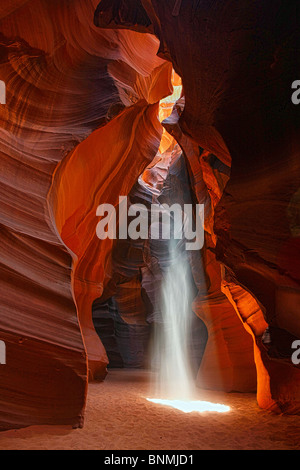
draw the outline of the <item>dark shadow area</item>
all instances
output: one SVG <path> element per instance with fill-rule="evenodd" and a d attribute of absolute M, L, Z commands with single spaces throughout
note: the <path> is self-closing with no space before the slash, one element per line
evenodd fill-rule
<path fill-rule="evenodd" d="M 155 333 L 164 327 L 161 306 L 161 295 L 162 285 L 172 259 L 172 252 L 170 240 L 149 238 L 134 240 L 128 237 L 122 240 L 115 240 L 112 252 L 112 273 L 111 278 L 103 293 L 102 297 L 96 300 L 93 305 L 93 320 L 95 328 L 106 350 L 109 361 L 109 368 L 149 368 L 151 364 L 155 367 L 153 363 L 153 340 Z M 192 192 L 185 160 L 181 152 L 177 151 L 172 158 L 161 190 L 153 189 L 150 185 L 139 179 L 130 192 L 127 202 L 127 210 L 134 205 L 141 204 L 145 207 L 145 215 L 151 227 L 150 211 L 153 204 L 162 205 L 179 204 L 182 208 L 184 204 L 194 204 L 194 196 Z M 201 249 L 196 252 L 186 250 L 185 254 L 189 268 L 187 273 L 191 294 L 188 310 L 190 310 L 190 335 L 186 338 L 190 364 L 195 377 L 197 373 L 204 353 L 208 337 L 207 329 L 203 321 L 192 311 L 192 302 L 199 293 L 199 281 L 200 271 L 195 273 L 195 252 L 199 258 L 201 266 Z M 174 227 L 174 214 L 170 213 L 171 234 Z M 149 176 L 149 170 L 146 177 L 154 180 L 157 176 L 152 167 L 153 174 Z M 175 241 L 184 249 L 184 240 Z M 163 221 L 160 217 L 159 228 L 161 234 Z M 128 216 L 127 228 L 134 218 Z M 159 165 L 156 172 L 161 171 Z M 206 285 L 203 278 L 201 284 Z M 193 279 L 196 274 L 197 281 Z"/>
<path fill-rule="evenodd" d="M 151 357 L 151 343 L 155 326 L 154 322 L 144 325 L 126 323 L 119 314 L 115 300 L 112 298 L 104 302 L 97 298 L 93 305 L 93 321 L 95 329 L 105 348 L 109 361 L 108 369 L 121 368 L 146 368 L 150 367 Z M 189 357 L 194 377 L 196 375 L 200 366 L 208 338 L 207 329 L 203 321 L 199 318 L 191 311 L 191 324 L 190 339 L 188 337 Z"/>

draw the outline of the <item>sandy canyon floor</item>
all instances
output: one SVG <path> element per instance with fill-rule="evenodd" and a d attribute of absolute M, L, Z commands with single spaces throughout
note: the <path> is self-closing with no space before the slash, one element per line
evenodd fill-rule
<path fill-rule="evenodd" d="M 232 410 L 226 413 L 207 412 L 184 413 L 171 408 L 148 402 L 150 385 L 149 372 L 133 370 L 112 370 L 104 383 L 90 383 L 89 388 L 85 424 L 82 429 L 73 429 L 68 426 L 34 426 L 18 430 L 12 430 L 0 433 L 0 450 L 54 450 L 58 449 L 85 450 L 91 449 L 100 450 L 211 450 L 234 449 L 238 450 L 257 449 L 300 449 L 300 417 L 276 415 L 260 410 L 256 402 L 255 394 L 225 393 L 200 390 L 198 399 L 229 405 Z"/>

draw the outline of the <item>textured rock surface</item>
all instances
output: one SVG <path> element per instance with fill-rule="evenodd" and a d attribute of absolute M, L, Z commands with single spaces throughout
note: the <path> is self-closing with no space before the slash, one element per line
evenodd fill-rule
<path fill-rule="evenodd" d="M 293 350 L 289 347 L 284 354 L 289 357 L 289 364 L 277 363 L 266 358 L 264 374 L 260 366 L 261 356 L 267 356 L 261 345 L 260 339 L 266 326 L 271 325 L 271 344 L 276 354 L 287 332 L 291 334 L 290 340 L 299 334 L 299 280 L 294 267 L 299 265 L 298 232 L 290 228 L 298 225 L 297 193 L 300 181 L 299 152 L 299 111 L 291 102 L 291 85 L 299 73 L 299 34 L 297 24 L 299 20 L 299 2 L 267 1 L 258 4 L 248 1 L 242 3 L 211 1 L 183 1 L 166 3 L 158 0 L 142 0 L 141 2 L 152 24 L 148 27 L 160 40 L 160 55 L 171 61 L 176 71 L 182 78 L 185 97 L 185 107 L 179 121 L 180 128 L 203 148 L 212 153 L 224 164 L 231 167 L 231 177 L 221 200 L 215 208 L 213 236 L 217 235 L 216 256 L 228 269 L 224 271 L 224 291 L 240 314 L 241 318 L 251 325 L 250 332 L 258 336 L 259 350 L 263 352 L 255 354 L 258 371 L 258 400 L 261 406 L 288 412 L 300 412 L 299 371 L 291 365 L 290 356 Z M 116 15 L 116 10 L 110 9 L 109 27 L 129 26 L 130 17 L 123 1 L 109 2 L 122 14 Z M 232 282 L 239 287 L 239 302 L 235 302 L 229 292 Z M 138 19 L 130 24 L 134 30 Z M 248 300 L 247 291 L 254 295 Z"/>
<path fill-rule="evenodd" d="M 300 371 L 290 364 L 271 361 L 261 344 L 261 336 L 267 326 L 272 326 L 271 339 L 276 352 L 284 331 L 299 338 L 299 202 L 297 196 L 300 185 L 299 130 L 299 109 L 291 104 L 291 84 L 299 75 L 298 33 L 299 7 L 297 1 L 267 0 L 260 2 L 227 0 L 193 1 L 129 0 L 79 1 L 10 0 L 0 7 L 0 78 L 7 84 L 7 104 L 0 107 L 1 203 L 1 301 L 0 336 L 7 344 L 7 366 L 0 365 L 0 429 L 43 423 L 69 423 L 75 426 L 82 425 L 88 374 L 96 379 L 106 377 L 107 356 L 92 324 L 92 305 L 111 280 L 111 243 L 98 241 L 95 232 L 95 210 L 101 202 L 117 204 L 119 195 L 127 195 L 138 177 L 157 153 L 162 132 L 157 116 L 159 100 L 171 93 L 171 62 L 184 83 L 185 107 L 176 125 L 183 135 L 176 136 L 190 162 L 195 194 L 207 207 L 205 272 L 210 286 L 205 302 L 195 302 L 195 310 L 212 331 L 218 325 L 219 334 L 206 357 L 210 367 L 199 371 L 211 380 L 210 386 L 240 389 L 252 387 L 254 382 L 250 341 L 233 315 L 234 309 L 253 338 L 258 380 L 258 398 L 260 406 L 278 411 L 299 413 Z M 225 353 L 214 375 L 210 372 L 217 348 Z M 246 354 L 239 355 L 242 336 Z M 225 266 L 221 275 L 216 258 Z M 239 375 L 246 364 L 250 373 Z M 200 266 L 194 261 L 194 277 Z"/>
<path fill-rule="evenodd" d="M 107 361 L 106 354 L 92 325 L 91 312 L 92 302 L 101 292 L 108 247 L 100 249 L 100 244 L 90 244 L 95 237 L 96 216 L 91 221 L 91 213 L 101 201 L 101 189 L 108 190 L 104 201 L 114 203 L 119 194 L 128 192 L 139 174 L 156 153 L 162 129 L 156 118 L 158 100 L 169 94 L 171 67 L 156 56 L 158 44 L 154 37 L 127 31 L 102 31 L 93 26 L 93 17 L 97 2 L 66 1 L 46 3 L 38 0 L 26 2 L 9 2 L 0 7 L 1 27 L 1 54 L 0 73 L 7 86 L 7 106 L 1 106 L 1 282 L 1 306 L 0 333 L 7 346 L 7 364 L 0 367 L 1 406 L 1 428 L 43 423 L 61 423 L 82 424 L 87 382 L 87 352 L 90 357 L 89 366 L 91 375 L 105 377 Z M 106 126 L 108 130 L 104 135 L 101 126 L 131 104 L 136 104 Z M 90 258 L 88 264 L 82 261 L 82 255 Z M 83 140 L 83 145 L 72 151 Z"/>
<path fill-rule="evenodd" d="M 214 155 L 198 146 L 196 142 L 182 133 L 179 120 L 185 105 L 185 101 L 182 97 L 176 104 L 172 114 L 163 124 L 168 131 L 179 143 L 186 157 L 190 170 L 190 184 L 198 202 L 204 205 L 205 244 L 201 254 L 197 252 L 191 252 L 191 264 L 193 275 L 198 292 L 193 305 L 194 312 L 204 321 L 208 330 L 208 341 L 202 363 L 198 372 L 197 383 L 202 387 L 232 391 L 250 391 L 256 389 L 256 372 L 253 357 L 253 346 L 251 338 L 245 331 L 233 307 L 221 289 L 221 268 L 215 257 L 216 236 L 213 228 L 215 208 L 219 202 L 230 174 L 230 167 L 224 164 Z"/>

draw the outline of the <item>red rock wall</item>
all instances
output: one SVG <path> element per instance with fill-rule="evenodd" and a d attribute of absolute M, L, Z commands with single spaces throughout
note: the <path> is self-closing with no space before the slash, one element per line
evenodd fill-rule
<path fill-rule="evenodd" d="M 160 39 L 159 55 L 171 61 L 177 73 L 181 76 L 185 95 L 185 107 L 179 121 L 180 130 L 203 148 L 217 156 L 222 163 L 231 167 L 231 176 L 221 199 L 212 212 L 213 236 L 217 235 L 216 256 L 227 268 L 224 272 L 224 281 L 238 286 L 238 302 L 232 298 L 228 288 L 224 291 L 242 319 L 250 319 L 251 328 L 246 329 L 254 335 L 258 378 L 258 399 L 261 406 L 288 412 L 299 412 L 300 406 L 299 385 L 300 373 L 291 363 L 290 357 L 286 357 L 286 363 L 270 359 L 262 347 L 261 337 L 267 324 L 272 327 L 272 347 L 279 350 L 287 333 L 292 338 L 299 336 L 299 311 L 300 285 L 298 273 L 300 256 L 298 243 L 299 235 L 297 216 L 300 204 L 296 202 L 300 181 L 299 114 L 291 99 L 291 85 L 299 73 L 299 6 L 297 1 L 269 0 L 258 3 L 248 1 L 238 4 L 234 1 L 221 2 L 216 0 L 191 2 L 186 0 L 168 3 L 157 0 L 140 0 L 139 4 L 143 6 L 152 24 L 146 27 Z M 130 14 L 122 0 L 106 2 L 106 12 L 99 24 L 109 18 L 111 27 L 138 27 L 138 19 Z M 148 24 L 143 15 L 143 29 Z M 116 8 L 109 11 L 108 4 Z M 205 187 L 200 177 L 200 186 Z M 205 196 L 208 206 L 210 198 Z M 261 366 L 264 361 L 265 373 Z"/>
<path fill-rule="evenodd" d="M 161 127 L 157 117 L 157 105 L 136 105 L 125 111 L 118 117 L 105 126 L 95 131 L 65 160 L 55 175 L 50 198 L 54 205 L 54 216 L 58 230 L 64 242 L 73 253 L 73 270 L 72 283 L 81 326 L 88 355 L 91 378 L 105 378 L 107 361 L 105 352 L 99 343 L 99 339 L 95 332 L 92 320 L 92 304 L 102 293 L 112 274 L 110 267 L 112 240 L 99 240 L 96 234 L 97 217 L 96 210 L 99 204 L 108 203 L 117 206 L 119 202 L 119 195 L 127 195 L 140 174 L 157 150 L 161 134 Z"/>
<path fill-rule="evenodd" d="M 1 185 L 1 301 L 0 336 L 7 344 L 7 364 L 0 367 L 0 384 L 1 390 L 0 429 L 37 424 L 55 423 L 81 425 L 83 421 L 88 372 L 87 352 L 90 356 L 89 367 L 92 376 L 104 378 L 106 371 L 106 355 L 91 325 L 91 303 L 101 292 L 108 247 L 95 242 L 95 228 L 91 215 L 102 201 L 101 186 L 107 190 L 108 200 L 114 203 L 119 194 L 128 192 L 137 176 L 156 153 L 162 129 L 156 118 L 156 101 L 170 93 L 170 66 L 156 56 L 158 44 L 154 37 L 131 32 L 101 31 L 92 24 L 97 1 L 50 2 L 39 0 L 25 2 L 9 2 L 0 7 L 0 74 L 7 86 L 7 105 L 0 107 Z M 107 126 L 107 133 L 102 126 L 127 107 L 135 104 Z"/>
<path fill-rule="evenodd" d="M 250 319 L 251 333 L 255 335 L 255 343 L 259 340 L 266 325 L 271 325 L 278 331 L 277 342 L 281 342 L 280 328 L 294 335 L 299 335 L 299 304 L 300 284 L 296 272 L 300 257 L 296 235 L 290 232 L 289 208 L 300 183 L 299 113 L 291 101 L 291 85 L 299 73 L 300 67 L 298 54 L 299 40 L 297 25 L 299 18 L 299 6 L 297 2 L 267 1 L 257 4 L 249 1 L 238 5 L 234 2 L 200 1 L 194 11 L 195 2 L 182 1 L 179 16 L 174 12 L 171 5 L 154 0 L 143 2 L 153 22 L 155 34 L 160 38 L 162 56 L 170 57 L 176 70 L 182 77 L 186 103 L 179 123 L 182 129 L 204 148 L 211 151 L 227 165 L 231 158 L 231 176 L 214 215 L 214 230 L 217 236 L 217 258 L 234 273 L 234 282 L 239 285 L 238 302 L 233 302 L 242 317 Z M 258 401 L 261 406 L 285 412 L 299 412 L 300 406 L 299 384 L 300 372 L 292 364 L 290 358 L 284 363 L 270 361 L 260 343 L 259 353 L 255 346 L 258 374 Z M 248 290 L 262 307 L 251 307 Z M 185 30 L 183 36 L 174 32 Z"/>
<path fill-rule="evenodd" d="M 199 292 L 193 303 L 193 311 L 205 322 L 208 332 L 208 340 L 197 378 L 197 384 L 204 388 L 231 391 L 256 391 L 256 373 L 253 350 L 253 341 L 243 327 L 232 305 L 221 289 L 221 267 L 215 256 L 216 237 L 214 231 L 214 217 L 215 209 L 221 198 L 230 174 L 230 167 L 222 164 L 211 153 L 200 148 L 195 141 L 183 133 L 179 123 L 186 101 L 182 98 L 176 104 L 170 117 L 163 122 L 164 127 L 179 143 L 184 153 L 189 166 L 191 186 L 199 203 L 204 205 L 204 215 L 205 241 L 201 256 L 198 252 L 192 253 L 192 269 L 195 281 Z M 215 168 L 211 165 L 215 158 Z"/>

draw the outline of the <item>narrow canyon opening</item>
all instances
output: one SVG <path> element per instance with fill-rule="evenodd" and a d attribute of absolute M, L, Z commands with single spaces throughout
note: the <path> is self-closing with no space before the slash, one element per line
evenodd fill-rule
<path fill-rule="evenodd" d="M 166 345 L 167 340 L 163 336 L 166 320 L 162 311 L 162 285 L 175 256 L 169 240 L 162 240 L 163 214 L 160 214 L 157 238 L 151 240 L 151 232 L 153 225 L 149 224 L 149 238 L 135 240 L 128 238 L 124 240 L 115 240 L 112 247 L 112 267 L 113 279 L 104 290 L 102 296 L 94 301 L 92 309 L 94 326 L 105 348 L 109 361 L 108 368 L 143 368 L 162 371 L 160 364 L 162 357 L 171 356 L 174 351 L 174 344 Z M 158 152 L 152 161 L 140 175 L 129 193 L 126 210 L 132 209 L 140 204 L 147 208 L 147 220 L 151 221 L 151 207 L 154 203 L 163 208 L 166 203 L 170 206 L 177 203 L 183 211 L 184 204 L 193 204 L 195 197 L 192 190 L 185 157 L 180 147 L 173 137 L 164 128 Z M 196 379 L 207 341 L 207 329 L 203 321 L 193 312 L 192 303 L 198 292 L 193 276 L 189 258 L 185 252 L 185 275 L 181 278 L 182 284 L 176 287 L 182 295 L 189 295 L 185 307 L 186 311 L 178 312 L 179 318 L 175 318 L 176 314 L 174 310 L 174 322 L 180 320 L 180 313 L 183 318 L 182 326 L 186 325 L 185 334 L 181 331 L 182 339 L 181 349 L 186 349 L 187 361 L 182 369 L 190 367 L 192 376 Z M 172 74 L 173 93 L 160 101 L 158 117 L 161 123 L 170 116 L 174 105 L 181 97 L 183 101 L 181 81 L 173 69 Z M 180 378 L 178 364 L 170 362 L 171 371 Z M 128 217 L 127 226 L 132 222 L 133 217 Z M 170 291 L 167 303 L 172 301 L 172 296 Z M 172 328 L 172 318 L 169 318 L 169 328 Z M 174 214 L 170 214 L 170 220 L 174 221 Z M 177 268 L 180 269 L 180 260 Z M 204 276 L 202 280 L 205 285 Z M 166 362 L 163 367 L 167 367 Z"/>
<path fill-rule="evenodd" d="M 72 288 L 88 360 L 89 380 L 103 380 L 110 369 L 145 369 L 157 371 L 165 378 L 167 365 L 162 363 L 162 357 L 169 357 L 172 374 L 181 380 L 176 359 L 172 362 L 170 358 L 174 352 L 174 344 L 167 346 L 168 340 L 164 332 L 166 320 L 163 316 L 162 286 L 167 277 L 173 256 L 169 240 L 135 239 L 99 239 L 96 232 L 98 205 L 110 203 L 118 211 L 119 197 L 127 196 L 127 210 L 143 203 L 149 210 L 152 203 L 185 206 L 193 206 L 194 216 L 197 203 L 201 202 L 205 212 L 204 246 L 195 251 L 185 252 L 185 272 L 183 289 L 189 289 L 189 298 L 186 303 L 186 323 L 189 327 L 182 339 L 181 349 L 185 350 L 186 370 L 190 368 L 192 381 L 200 387 L 229 391 L 255 391 L 256 377 L 251 336 L 245 331 L 234 309 L 221 291 L 221 267 L 215 256 L 214 209 L 220 199 L 230 175 L 230 167 L 181 133 L 178 121 L 184 111 L 185 99 L 181 79 L 166 61 L 154 82 L 166 97 L 147 106 L 140 101 L 127 108 L 117 107 L 108 110 L 105 123 L 72 151 L 57 168 L 49 198 L 58 233 L 72 256 Z M 244 354 L 239 356 L 236 350 L 236 342 L 242 346 Z M 110 66 L 110 72 L 120 80 L 120 73 Z M 162 232 L 163 224 L 160 218 L 158 230 Z M 149 136 L 145 134 L 149 119 Z M 128 227 L 133 219 L 129 217 L 127 221 Z M 149 84 L 143 84 L 143 93 Z M 151 96 L 151 88 L 145 92 Z M 183 310 L 177 319 L 184 315 Z"/>
<path fill-rule="evenodd" d="M 264 303 L 257 294 L 257 285 L 249 290 L 249 267 L 246 266 L 245 286 L 236 276 L 236 271 L 242 280 L 245 260 L 252 255 L 251 249 L 240 255 L 241 246 L 230 238 L 227 205 L 232 195 L 226 190 L 232 179 L 232 157 L 216 123 L 201 124 L 201 118 L 192 120 L 190 90 L 195 84 L 186 79 L 187 91 L 182 89 L 181 79 L 172 68 L 176 61 L 172 61 L 157 38 L 145 31 L 138 32 L 125 29 L 116 33 L 116 49 L 121 46 L 120 37 L 129 42 L 135 53 L 129 57 L 127 47 L 117 58 L 106 65 L 106 73 L 113 82 L 117 100 L 109 105 L 97 128 L 68 154 L 56 168 L 48 200 L 58 234 L 72 257 L 72 290 L 87 359 L 89 379 L 102 381 L 110 369 L 149 369 L 161 359 L 158 346 L 153 349 L 159 330 L 163 331 L 165 321 L 162 314 L 162 303 L 158 301 L 171 259 L 170 247 L 165 241 L 130 239 L 99 239 L 96 230 L 98 204 L 110 204 L 118 211 L 119 197 L 126 197 L 128 210 L 141 203 L 148 207 L 156 200 L 161 204 L 201 204 L 204 208 L 204 246 L 188 255 L 188 275 L 191 294 L 188 305 L 190 329 L 185 339 L 188 359 L 196 385 L 210 390 L 256 392 L 260 406 L 277 411 L 281 409 L 271 390 L 272 384 L 268 379 L 275 369 L 285 369 L 283 364 L 274 366 L 262 341 L 268 327 Z M 292 368 L 289 380 L 294 390 L 297 386 L 298 372 Z M 231 258 L 238 261 L 235 270 L 231 269 Z M 109 34 L 103 19 L 104 35 Z M 220 78 L 216 73 L 211 82 Z M 129 217 L 127 228 L 133 222 Z M 239 169 L 235 161 L 234 171 Z M 201 116 L 204 122 L 208 116 Z"/>

